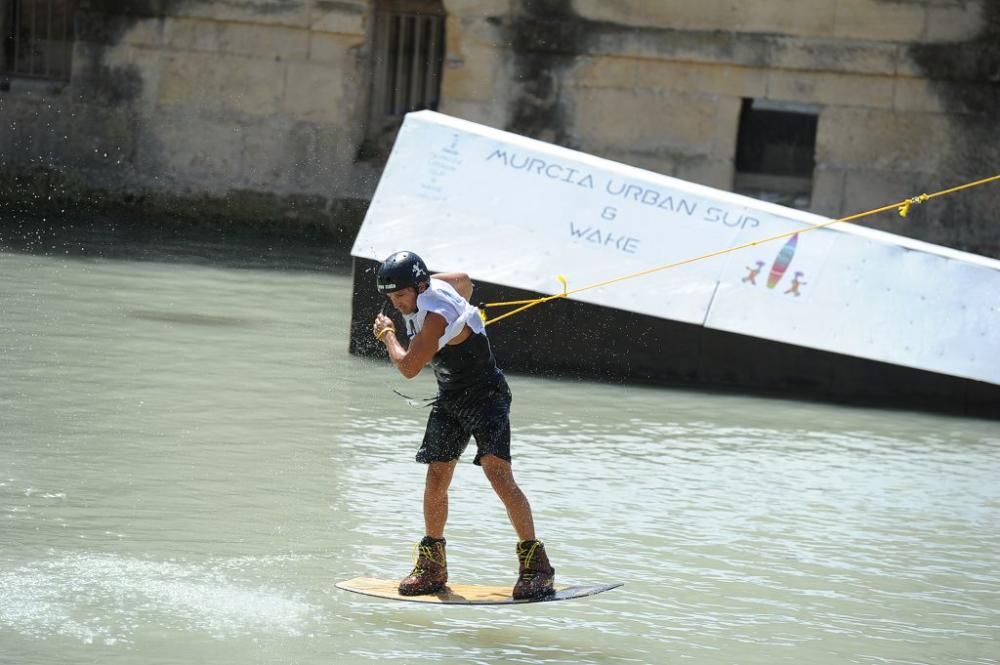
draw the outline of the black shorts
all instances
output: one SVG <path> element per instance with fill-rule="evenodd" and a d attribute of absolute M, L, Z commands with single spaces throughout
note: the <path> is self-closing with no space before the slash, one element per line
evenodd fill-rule
<path fill-rule="evenodd" d="M 472 437 L 476 439 L 477 453 L 472 463 L 481 466 L 481 458 L 486 455 L 494 455 L 510 463 L 510 423 L 509 416 L 512 396 L 503 374 L 498 374 L 498 380 L 460 392 L 453 397 L 444 392 L 431 409 L 422 443 L 416 455 L 416 461 L 421 463 L 448 462 L 459 459 Z"/>

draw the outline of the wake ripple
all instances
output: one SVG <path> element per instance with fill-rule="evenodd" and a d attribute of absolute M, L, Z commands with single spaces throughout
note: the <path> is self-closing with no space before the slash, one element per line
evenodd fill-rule
<path fill-rule="evenodd" d="M 77 639 L 86 644 L 99 643 L 112 645 L 131 642 L 136 632 L 150 627 L 190 633 L 199 631 L 216 639 L 261 633 L 294 636 L 303 635 L 320 609 L 291 594 L 266 587 L 256 587 L 230 579 L 226 572 L 234 567 L 225 563 L 201 565 L 138 559 L 106 554 L 73 554 L 49 560 L 35 562 L 0 574 L 0 625 L 25 636 L 42 639 L 53 635 Z"/>

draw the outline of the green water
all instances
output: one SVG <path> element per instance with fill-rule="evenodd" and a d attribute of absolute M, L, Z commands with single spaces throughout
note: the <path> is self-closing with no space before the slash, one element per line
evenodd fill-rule
<path fill-rule="evenodd" d="M 513 376 L 514 470 L 535 508 L 536 522 L 562 583 L 625 582 L 622 589 L 584 600 L 500 608 L 435 607 L 375 600 L 335 590 L 334 582 L 359 575 L 398 577 L 408 572 L 421 525 L 422 467 L 412 462 L 426 414 L 393 395 L 392 387 L 423 396 L 434 393 L 430 376 L 406 383 L 389 366 L 347 355 L 350 280 L 346 270 L 275 270 L 199 261 L 111 259 L 0 252 L 0 662 L 13 664 L 156 663 L 997 663 L 1000 621 L 1000 430 L 988 421 Z M 455 475 L 448 533 L 451 577 L 460 582 L 513 583 L 515 539 L 501 507 L 468 454 Z"/>

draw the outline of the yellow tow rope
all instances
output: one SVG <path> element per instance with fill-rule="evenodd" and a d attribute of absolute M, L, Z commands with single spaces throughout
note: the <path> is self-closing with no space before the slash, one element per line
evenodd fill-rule
<path fill-rule="evenodd" d="M 907 217 L 911 206 L 923 203 L 928 200 L 992 182 L 1000 179 L 1000 174 L 929 194 L 925 193 L 902 201 L 845 217 L 829 220 L 801 229 L 783 233 L 694 257 L 662 265 L 571 290 L 568 289 L 568 279 L 563 275 L 558 275 L 557 279 L 562 283 L 563 289 L 561 293 L 534 299 L 518 300 L 484 303 L 480 305 L 480 315 L 487 326 L 543 303 L 573 295 L 585 291 L 603 287 L 658 272 L 744 249 L 843 222 L 847 222 L 894 209 L 903 217 Z M 494 307 L 517 307 L 489 320 L 484 309 Z"/>

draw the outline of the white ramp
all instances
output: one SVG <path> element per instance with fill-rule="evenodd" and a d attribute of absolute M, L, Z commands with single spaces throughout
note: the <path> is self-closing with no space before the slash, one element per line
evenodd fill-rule
<path fill-rule="evenodd" d="M 561 291 L 556 275 L 566 275 L 571 289 L 814 225 L 826 218 L 638 169 L 429 111 L 407 115 L 351 254 L 377 261 L 402 248 L 416 251 L 435 270 L 465 270 L 479 280 L 549 294 Z M 1000 262 L 850 224 L 836 225 L 575 295 L 576 300 L 725 331 L 1000 385 Z M 517 317 L 496 325 L 518 325 Z"/>

